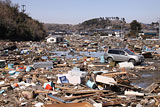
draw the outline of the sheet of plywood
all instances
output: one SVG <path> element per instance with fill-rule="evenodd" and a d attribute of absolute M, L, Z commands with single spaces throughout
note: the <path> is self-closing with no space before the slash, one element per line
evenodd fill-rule
<path fill-rule="evenodd" d="M 99 75 L 97 75 L 96 78 L 96 82 L 98 82 L 106 84 L 112 85 L 116 84 L 117 83 L 113 78 L 105 76 Z M 115 84 L 113 84 L 113 83 L 114 83 Z"/>

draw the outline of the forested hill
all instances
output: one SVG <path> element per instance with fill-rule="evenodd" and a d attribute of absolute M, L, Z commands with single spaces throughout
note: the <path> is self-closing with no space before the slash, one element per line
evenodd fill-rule
<path fill-rule="evenodd" d="M 126 25 L 128 25 L 123 17 L 121 20 L 119 17 L 99 17 L 101 18 L 96 18 L 87 20 L 81 23 L 76 25 L 62 24 L 44 24 L 47 30 L 51 31 L 52 30 L 73 30 L 71 31 L 80 30 L 88 30 L 103 29 L 121 29 L 121 25 L 122 23 L 123 27 L 130 28 Z"/>
<path fill-rule="evenodd" d="M 26 41 L 30 40 L 37 41 L 43 39 L 45 36 L 45 31 L 42 24 L 39 22 L 35 20 L 34 20 L 26 14 L 22 12 L 19 11 L 19 6 L 16 4 L 12 4 L 10 0 L 0 0 L 0 40 L 5 40 L 5 39 L 9 40 L 18 41 Z"/>
<path fill-rule="evenodd" d="M 110 27 L 112 27 L 112 29 L 120 29 L 121 27 L 121 22 L 124 26 L 126 23 L 124 18 L 122 19 L 121 19 L 118 17 L 108 17 L 110 18 L 106 17 L 99 17 L 101 18 L 96 18 L 85 21 L 83 23 L 79 24 L 79 28 L 83 29 L 87 29 L 91 30 L 94 29 L 98 29 L 103 28 L 104 29 Z"/>

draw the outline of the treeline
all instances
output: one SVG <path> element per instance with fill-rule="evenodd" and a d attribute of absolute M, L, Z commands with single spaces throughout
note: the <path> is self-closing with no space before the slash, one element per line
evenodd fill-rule
<path fill-rule="evenodd" d="M 44 28 L 45 27 L 47 31 L 49 31 L 54 30 L 52 31 L 61 30 L 74 30 L 74 25 L 66 24 L 48 24 L 50 23 L 46 24 L 48 23 L 44 24 Z"/>
<path fill-rule="evenodd" d="M 45 32 L 44 27 L 43 29 L 43 24 L 35 20 L 34 20 L 26 14 L 22 12 L 19 11 L 19 6 L 16 4 L 12 4 L 10 0 L 0 0 L 0 38 L 1 40 L 5 40 L 20 41 L 30 41 L 30 40 L 34 41 L 38 41 L 44 38 L 46 33 Z"/>

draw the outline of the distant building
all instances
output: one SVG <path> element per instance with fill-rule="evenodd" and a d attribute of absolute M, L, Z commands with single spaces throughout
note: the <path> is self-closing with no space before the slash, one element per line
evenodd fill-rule
<path fill-rule="evenodd" d="M 121 35 L 121 30 L 117 29 L 118 30 L 110 30 L 106 29 L 108 30 L 103 30 L 101 33 L 106 35 L 101 35 L 102 37 L 101 38 L 109 36 L 108 37 L 114 36 L 117 37 L 121 37 L 122 36 L 123 38 L 124 34 L 123 31 Z"/>
<path fill-rule="evenodd" d="M 157 30 L 141 30 L 143 31 L 139 33 L 139 36 L 142 36 L 142 38 L 149 38 L 156 37 L 158 34 Z"/>
<path fill-rule="evenodd" d="M 67 31 L 63 30 L 57 30 L 53 32 L 52 31 L 52 35 L 63 35 L 67 34 Z"/>
<path fill-rule="evenodd" d="M 82 35 L 89 35 L 89 32 L 87 31 L 80 31 L 79 34 Z"/>
<path fill-rule="evenodd" d="M 121 30 L 113 30 L 114 33 L 116 37 L 121 37 Z"/>
<path fill-rule="evenodd" d="M 47 35 L 51 34 L 52 35 L 63 35 L 72 34 L 72 31 L 60 30 L 51 30 L 53 31 L 49 31 L 48 30 Z"/>
<path fill-rule="evenodd" d="M 60 35 L 49 35 L 47 38 L 47 43 L 57 43 L 64 42 L 64 37 Z"/>

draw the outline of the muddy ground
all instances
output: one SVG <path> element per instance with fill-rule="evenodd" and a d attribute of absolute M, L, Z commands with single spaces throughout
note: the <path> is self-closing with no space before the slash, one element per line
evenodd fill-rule
<path fill-rule="evenodd" d="M 145 88 L 147 87 L 154 82 L 160 82 L 160 60 L 146 59 L 145 60 L 144 64 L 149 63 L 154 63 L 150 65 L 153 66 L 151 69 L 147 69 L 141 70 L 134 72 L 138 77 L 133 79 L 131 79 L 133 85 L 140 86 L 138 87 Z"/>

